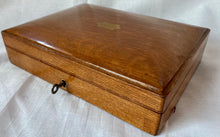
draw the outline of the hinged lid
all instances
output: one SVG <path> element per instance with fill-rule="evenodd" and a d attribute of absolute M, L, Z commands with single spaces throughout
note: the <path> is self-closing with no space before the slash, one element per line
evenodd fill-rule
<path fill-rule="evenodd" d="M 108 74 L 112 76 L 157 93 L 162 94 L 167 85 L 181 67 L 184 62 L 197 47 L 197 44 L 208 29 L 201 28 L 159 19 L 110 9 L 91 5 L 84 4 L 31 22 L 7 30 L 7 32 L 32 41 L 42 48 L 61 55 Z"/>

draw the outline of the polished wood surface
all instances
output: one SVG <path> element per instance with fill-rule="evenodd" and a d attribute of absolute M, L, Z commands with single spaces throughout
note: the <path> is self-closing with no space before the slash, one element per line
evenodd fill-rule
<path fill-rule="evenodd" d="M 7 30 L 7 32 L 32 41 L 41 45 L 45 48 L 61 54 L 64 56 L 72 59 L 113 76 L 160 94 L 163 94 L 164 89 L 190 54 L 193 49 L 196 48 L 196 43 L 200 41 L 207 29 L 182 24 L 150 17 L 143 16 L 105 8 L 85 4 L 37 20 Z M 97 26 L 101 22 L 107 22 L 113 24 L 120 25 L 120 29 L 111 30 Z"/>
<path fill-rule="evenodd" d="M 51 83 L 59 83 L 61 79 L 65 79 L 68 85 L 64 89 L 77 96 L 106 111 L 127 122 L 151 134 L 156 134 L 156 133 L 161 115 L 150 110 L 146 109 L 127 100 L 122 99 L 119 97 L 110 93 L 109 92 L 94 85 L 78 78 L 70 75 L 64 72 L 37 60 L 11 48 L 6 48 L 9 55 L 10 61 L 14 64 L 31 73 Z"/>
<path fill-rule="evenodd" d="M 182 75 L 180 80 L 172 80 L 175 81 L 171 83 L 176 83 L 178 84 L 174 84 L 174 91 L 172 91 L 172 94 L 170 94 L 167 96 L 166 97 L 163 108 L 164 109 L 163 112 L 160 123 L 158 131 L 158 133 L 160 133 L 164 126 L 166 122 L 172 113 L 174 108 L 179 100 L 191 78 L 199 64 L 201 60 L 205 47 L 208 38 L 207 37 L 203 37 L 203 41 L 201 43 L 197 43 L 201 45 L 194 55 L 189 58 L 181 68 L 177 75 Z M 178 77 L 180 76 L 176 76 Z M 195 92 L 197 92 L 196 90 Z"/>
<path fill-rule="evenodd" d="M 52 52 L 47 51 L 32 45 L 30 42 L 8 33 L 4 33 L 4 39 L 7 44 L 6 46 L 20 51 L 27 54 L 29 56 L 31 56 L 36 58 L 41 61 L 43 61 L 52 66 L 55 67 L 64 72 L 69 73 L 73 76 L 77 77 L 102 88 L 124 99 L 130 100 L 131 102 L 135 103 L 144 107 L 160 113 L 162 111 L 162 107 L 164 100 L 161 96 L 157 94 L 135 86 L 116 78 L 110 76 L 98 71 L 71 60 L 65 58 Z"/>
<path fill-rule="evenodd" d="M 207 40 L 209 29 L 182 24 L 150 17 L 115 10 L 92 5 L 84 4 L 16 27 L 8 29 L 2 32 L 3 37 L 10 61 L 14 64 L 31 73 L 53 84 L 58 83 L 63 79 L 67 82 L 67 86 L 65 90 L 95 105 L 129 123 L 153 135 L 159 134 L 163 127 L 197 67 L 201 59 Z"/>

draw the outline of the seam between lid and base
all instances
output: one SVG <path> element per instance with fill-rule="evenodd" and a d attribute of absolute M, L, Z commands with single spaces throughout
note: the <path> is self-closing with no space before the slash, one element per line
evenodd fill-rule
<path fill-rule="evenodd" d="M 90 68 L 93 69 L 97 70 L 107 75 L 109 75 L 113 77 L 128 83 L 143 89 L 148 90 L 159 95 L 159 96 L 163 97 L 163 95 L 159 93 L 164 90 L 160 89 L 159 89 L 153 86 L 146 83 L 141 82 L 132 78 L 130 78 L 121 74 L 112 71 L 104 68 L 100 66 L 94 64 L 83 60 L 76 57 L 72 55 L 69 57 L 63 53 L 61 52 L 63 51 L 58 51 L 52 48 L 50 48 L 41 43 L 39 43 L 33 40 L 29 39 L 26 38 L 26 37 L 15 34 L 12 32 L 7 31 L 9 30 L 5 30 L 1 32 L 3 32 L 17 37 L 29 43 L 34 46 L 36 46 L 44 50 L 52 52 L 58 55 L 63 57 L 81 64 Z"/>
<path fill-rule="evenodd" d="M 144 108 L 152 111 L 156 113 L 161 114 L 161 112 L 159 112 L 156 110 L 141 103 L 140 102 L 129 99 L 128 97 L 122 96 L 121 95 L 110 90 L 100 85 L 90 81 L 88 81 L 78 76 L 77 75 L 62 69 L 53 65 L 49 63 L 38 59 L 32 56 L 27 54 L 12 47 L 8 45 L 6 45 L 6 47 L 18 52 L 33 59 L 45 64 L 46 65 L 50 66 L 69 75 L 70 75 L 79 79 L 95 86 L 108 92 L 123 99 L 133 103 L 140 106 Z"/>

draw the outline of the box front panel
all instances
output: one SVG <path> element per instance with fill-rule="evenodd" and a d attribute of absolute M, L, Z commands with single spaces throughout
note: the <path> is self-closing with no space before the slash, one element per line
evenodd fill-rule
<path fill-rule="evenodd" d="M 63 71 L 71 74 L 92 84 L 102 88 L 114 95 L 118 96 L 123 99 L 127 100 L 141 106 L 145 108 L 156 112 L 159 113 L 162 111 L 162 107 L 164 100 L 162 97 L 157 94 L 152 92 L 135 86 L 126 82 L 120 80 L 98 71 L 83 65 L 75 61 L 71 60 L 51 51 L 46 50 L 41 48 L 44 46 L 38 45 L 26 40 L 8 33 L 4 33 L 4 40 L 6 44 L 7 47 L 10 47 L 22 52 L 30 56 L 32 56 L 38 59 L 39 60 L 46 62 L 46 63 Z"/>
<path fill-rule="evenodd" d="M 38 60 L 9 47 L 6 47 L 9 58 L 12 63 L 29 72 L 51 83 L 59 83 L 63 79 L 66 81 L 67 85 L 64 89 L 72 94 L 77 96 L 102 109 L 127 122 L 153 135 L 155 135 L 159 125 L 159 121 L 161 115 L 150 110 L 144 108 L 129 101 L 123 99 L 110 93 L 105 90 L 95 86 L 83 80 L 73 76 L 58 69 L 53 67 L 46 63 Z M 52 88 L 48 87 L 49 88 L 44 90 L 49 90 Z"/>

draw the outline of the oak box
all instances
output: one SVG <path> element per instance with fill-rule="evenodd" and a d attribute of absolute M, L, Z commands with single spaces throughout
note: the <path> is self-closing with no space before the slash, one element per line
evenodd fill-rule
<path fill-rule="evenodd" d="M 198 27 L 155 18 L 92 5 L 83 4 L 15 27 L 3 31 L 2 34 L 9 58 L 12 63 L 25 70 L 55 85 L 54 86 L 53 93 L 60 87 L 73 94 L 125 121 L 153 135 L 158 134 L 171 114 L 174 110 L 175 106 L 197 67 L 201 59 L 207 40 L 210 29 Z"/>

